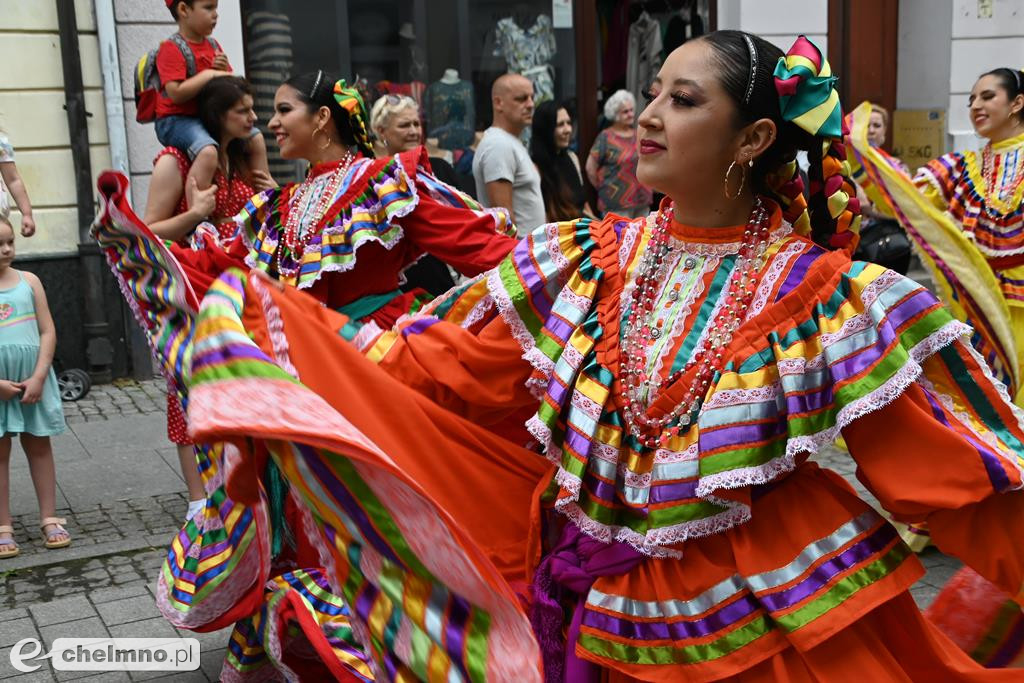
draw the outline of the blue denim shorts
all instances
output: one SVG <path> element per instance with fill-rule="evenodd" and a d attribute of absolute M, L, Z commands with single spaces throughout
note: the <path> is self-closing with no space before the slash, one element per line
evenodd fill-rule
<path fill-rule="evenodd" d="M 155 119 L 155 130 L 159 141 L 162 145 L 175 147 L 186 152 L 190 159 L 195 159 L 196 155 L 205 147 L 210 146 L 218 147 L 217 143 L 210 135 L 197 117 L 178 115 L 172 115 Z"/>

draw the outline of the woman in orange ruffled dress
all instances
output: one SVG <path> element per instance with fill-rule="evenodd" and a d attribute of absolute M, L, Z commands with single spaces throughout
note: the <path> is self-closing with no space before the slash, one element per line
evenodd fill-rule
<path fill-rule="evenodd" d="M 958 681 L 1015 680 L 1015 672 L 983 669 L 923 618 L 907 590 L 924 570 L 890 525 L 840 477 L 807 458 L 842 432 L 863 481 L 897 519 L 927 520 L 937 544 L 1007 590 L 1024 584 L 1022 422 L 965 338 L 970 333 L 921 286 L 881 267 L 849 261 L 859 213 L 842 143 L 842 115 L 828 65 L 813 44 L 801 37 L 786 56 L 760 37 L 722 30 L 682 45 L 665 61 L 640 120 L 640 179 L 669 198 L 651 217 L 572 221 L 540 227 L 499 264 L 358 349 L 338 337 L 348 320 L 290 289 L 235 270 L 215 281 L 202 305 L 190 360 L 190 417 L 197 436 L 232 445 L 224 476 L 233 499 L 259 500 L 259 473 L 272 461 L 292 487 L 331 584 L 350 607 L 353 632 L 381 676 L 393 680 L 601 681 Z M 805 205 L 795 159 L 798 148 L 812 152 L 811 199 Z M 97 233 L 104 240 L 133 234 L 113 221 L 110 201 Z M 150 267 L 173 276 L 173 261 L 157 252 Z"/>

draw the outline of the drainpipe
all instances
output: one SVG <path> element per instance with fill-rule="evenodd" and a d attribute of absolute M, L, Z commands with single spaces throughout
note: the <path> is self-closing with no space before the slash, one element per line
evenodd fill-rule
<path fill-rule="evenodd" d="M 121 84 L 116 25 L 112 0 L 98 0 L 95 4 L 95 17 L 97 28 L 108 138 L 113 169 L 129 175 L 129 163 L 124 106 Z"/>
<path fill-rule="evenodd" d="M 79 231 L 78 251 L 82 270 L 86 347 L 86 356 L 89 366 L 88 371 L 94 383 L 110 382 L 113 349 L 109 339 L 109 328 L 103 304 L 103 271 L 105 267 L 98 247 L 89 234 L 95 213 L 87 122 L 88 114 L 85 107 L 80 54 L 74 0 L 56 0 L 56 4 L 62 60 L 65 99 L 75 177 Z"/>
<path fill-rule="evenodd" d="M 130 178 L 130 167 L 125 114 L 114 9 L 112 0 L 98 0 L 95 4 L 95 17 L 97 28 L 108 137 L 112 167 Z M 153 361 L 145 335 L 129 314 L 126 318 L 126 335 L 129 340 L 129 350 L 132 372 L 135 379 L 147 379 L 153 377 Z M 131 192 L 127 197 L 131 203 Z"/>

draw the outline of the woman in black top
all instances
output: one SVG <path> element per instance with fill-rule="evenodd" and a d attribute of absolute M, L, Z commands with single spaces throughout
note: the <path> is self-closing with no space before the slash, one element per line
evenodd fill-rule
<path fill-rule="evenodd" d="M 586 201 L 579 159 L 569 147 L 573 130 L 571 117 L 565 107 L 555 101 L 547 101 L 537 106 L 533 118 L 530 151 L 541 177 L 541 188 L 544 201 L 547 220 L 553 222 L 594 215 Z"/>

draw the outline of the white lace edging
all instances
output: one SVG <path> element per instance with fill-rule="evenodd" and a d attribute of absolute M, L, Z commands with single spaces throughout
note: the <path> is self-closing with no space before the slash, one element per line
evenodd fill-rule
<path fill-rule="evenodd" d="M 952 320 L 910 349 L 908 362 L 888 380 L 869 394 L 863 396 L 840 409 L 834 425 L 813 434 L 799 436 L 788 439 L 784 456 L 772 460 L 761 465 L 702 476 L 698 483 L 696 495 L 704 499 L 718 489 L 735 489 L 767 483 L 792 470 L 795 466 L 795 457 L 801 453 L 817 453 L 821 447 L 834 441 L 845 427 L 860 418 L 885 407 L 901 395 L 924 372 L 921 363 L 926 359 L 970 332 L 970 328 L 959 321 Z"/>
<path fill-rule="evenodd" d="M 275 362 L 292 377 L 298 378 L 298 372 L 290 360 L 289 342 L 285 333 L 283 321 L 278 308 L 274 303 L 264 283 L 255 277 L 250 279 L 249 283 L 257 295 L 261 305 L 267 325 Z"/>

